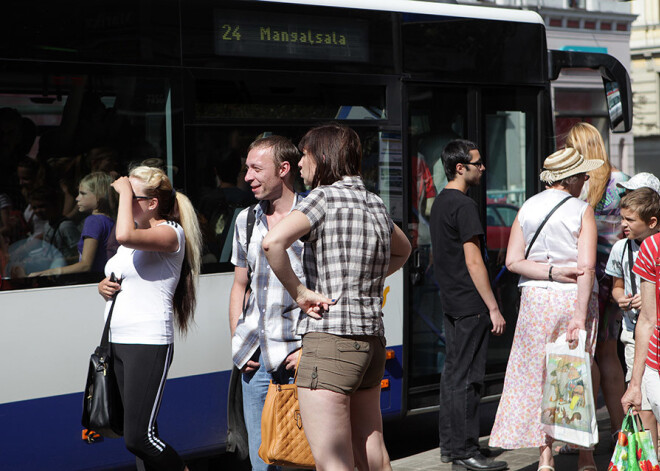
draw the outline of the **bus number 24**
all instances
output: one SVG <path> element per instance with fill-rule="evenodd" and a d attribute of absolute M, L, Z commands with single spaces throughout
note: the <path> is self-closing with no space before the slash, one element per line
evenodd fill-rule
<path fill-rule="evenodd" d="M 222 25 L 223 32 L 222 39 L 228 41 L 237 40 L 237 41 L 241 39 L 241 34 L 239 30 L 240 26 L 238 25 L 233 25 L 226 24 Z"/>

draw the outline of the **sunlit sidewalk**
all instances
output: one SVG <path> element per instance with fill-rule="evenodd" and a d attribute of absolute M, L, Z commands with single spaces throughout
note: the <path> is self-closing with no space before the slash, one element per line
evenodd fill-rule
<path fill-rule="evenodd" d="M 392 465 L 393 471 L 451 471 L 452 465 L 440 463 L 440 449 L 436 448 L 422 453 L 393 461 Z M 537 471 L 539 453 L 537 448 L 528 448 L 514 451 L 494 450 L 491 456 L 498 460 L 503 460 L 508 462 L 510 470 Z M 600 440 L 594 454 L 596 463 L 599 471 L 606 471 L 612 454 L 609 419 L 607 412 L 604 407 L 597 411 Z M 577 471 L 577 455 L 559 455 L 555 454 L 555 471 Z M 484 437 L 481 441 L 482 446 L 486 448 L 488 439 Z M 554 449 L 563 443 L 556 441 Z"/>

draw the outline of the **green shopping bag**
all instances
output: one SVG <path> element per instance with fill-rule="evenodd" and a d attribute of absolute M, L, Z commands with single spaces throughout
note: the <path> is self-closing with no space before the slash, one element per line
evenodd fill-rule
<path fill-rule="evenodd" d="M 631 408 L 625 416 L 609 466 L 607 471 L 660 471 L 656 453 L 653 446 L 650 433 L 644 430 L 638 415 L 633 415 Z"/>

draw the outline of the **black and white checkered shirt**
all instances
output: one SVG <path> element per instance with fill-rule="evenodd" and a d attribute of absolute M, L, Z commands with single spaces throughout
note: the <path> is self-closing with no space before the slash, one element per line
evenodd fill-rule
<path fill-rule="evenodd" d="M 319 321 L 306 315 L 298 326 L 298 333 L 323 332 L 339 335 L 368 335 L 383 336 L 382 307 L 384 282 L 389 264 L 393 223 L 382 200 L 376 195 L 367 191 L 361 178 L 357 176 L 347 176 L 334 184 L 315 188 L 296 208 L 308 217 L 312 229 L 305 239 L 305 248 L 303 258 L 307 287 L 337 301 Z"/>

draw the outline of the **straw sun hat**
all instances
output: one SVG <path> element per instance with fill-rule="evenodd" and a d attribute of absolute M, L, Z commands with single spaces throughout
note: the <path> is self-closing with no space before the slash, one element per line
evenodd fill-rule
<path fill-rule="evenodd" d="M 545 159 L 542 171 L 540 175 L 540 180 L 551 185 L 554 183 L 570 176 L 588 172 L 596 169 L 603 165 L 604 161 L 597 159 L 585 159 L 576 149 L 568 147 L 560 150 L 552 154 Z"/>

